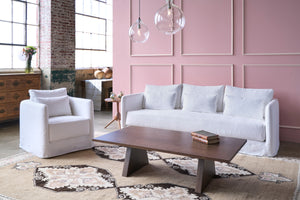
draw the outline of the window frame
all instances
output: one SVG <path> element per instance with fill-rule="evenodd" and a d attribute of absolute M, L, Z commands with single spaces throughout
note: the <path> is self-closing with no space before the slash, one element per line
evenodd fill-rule
<path fill-rule="evenodd" d="M 11 16 L 11 20 L 6 20 L 0 19 L 0 22 L 9 23 L 11 24 L 11 43 L 6 43 L 0 42 L 0 45 L 3 46 L 11 46 L 11 66 L 6 68 L 0 68 L 0 70 L 3 69 L 16 69 L 21 67 L 14 66 L 14 57 L 13 52 L 14 46 L 19 47 L 24 47 L 28 46 L 28 33 L 27 35 L 28 29 L 28 25 L 31 26 L 37 27 L 38 29 L 38 34 L 37 38 L 38 38 L 37 46 L 33 46 L 39 49 L 40 22 L 39 18 L 37 21 L 37 24 L 34 24 L 28 23 L 28 4 L 34 5 L 37 6 L 38 10 L 38 15 L 40 11 L 40 0 L 38 0 L 38 3 L 29 2 L 26 0 L 11 0 L 11 12 L 10 10 Z M 17 2 L 24 3 L 25 9 L 24 23 L 20 22 L 15 22 L 14 19 L 14 2 Z M 24 25 L 24 44 L 14 43 L 14 26 L 15 24 Z"/>

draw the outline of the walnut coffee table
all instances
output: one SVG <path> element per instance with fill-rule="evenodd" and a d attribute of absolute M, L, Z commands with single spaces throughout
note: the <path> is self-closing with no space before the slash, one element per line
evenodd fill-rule
<path fill-rule="evenodd" d="M 107 134 L 93 139 L 93 141 L 108 143 L 127 147 L 126 155 L 123 170 L 122 176 L 128 176 L 142 167 L 148 164 L 147 150 L 154 151 L 158 151 L 186 156 L 198 159 L 197 176 L 197 180 L 195 190 L 196 192 L 201 193 L 215 174 L 215 165 L 213 161 L 230 162 L 237 153 L 246 142 L 246 140 L 226 137 L 220 137 L 220 143 L 218 144 L 208 145 L 192 140 L 191 134 L 188 132 L 175 131 L 143 127 L 130 126 Z"/>

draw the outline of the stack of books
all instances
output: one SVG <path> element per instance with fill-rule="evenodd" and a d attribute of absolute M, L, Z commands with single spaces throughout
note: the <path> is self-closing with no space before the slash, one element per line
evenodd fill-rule
<path fill-rule="evenodd" d="M 198 131 L 195 131 L 191 133 L 193 140 L 196 141 L 201 142 L 207 144 L 215 144 L 219 143 L 219 136 L 216 134 L 202 130 Z"/>

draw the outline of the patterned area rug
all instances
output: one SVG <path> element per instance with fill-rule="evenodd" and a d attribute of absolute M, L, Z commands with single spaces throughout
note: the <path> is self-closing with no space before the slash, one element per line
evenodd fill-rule
<path fill-rule="evenodd" d="M 266 181 L 278 183 L 289 182 L 293 181 L 285 177 L 280 174 L 271 173 L 269 172 L 262 172 L 258 175 L 258 179 L 262 181 Z"/>
<path fill-rule="evenodd" d="M 56 191 L 79 191 L 90 190 L 92 191 L 102 189 L 115 187 L 115 180 L 112 176 L 107 170 L 91 166 L 85 165 L 72 165 L 68 166 L 54 166 L 40 167 L 36 168 L 34 175 L 34 185 Z"/>
<path fill-rule="evenodd" d="M 162 183 L 160 184 L 156 184 L 138 185 L 119 187 L 117 188 L 118 194 L 118 198 L 126 199 L 127 200 L 157 200 L 161 199 L 168 200 L 210 200 L 208 199 L 210 198 L 203 194 L 200 195 L 196 193 L 192 189 L 172 184 L 166 183 Z"/>
<path fill-rule="evenodd" d="M 192 176 L 196 176 L 197 174 L 197 170 L 198 160 L 187 157 L 182 157 L 184 158 L 173 158 L 163 159 L 167 164 L 169 166 L 175 170 L 183 174 L 191 175 Z M 218 178 L 222 177 L 223 178 L 233 177 L 248 176 L 253 175 L 255 174 L 246 169 L 235 164 L 231 163 L 227 163 L 215 161 L 215 167 L 216 173 L 215 177 Z"/>
<path fill-rule="evenodd" d="M 93 148 L 93 151 L 99 156 L 103 158 L 107 158 L 112 160 L 121 161 L 125 161 L 126 147 L 112 146 L 97 146 Z M 149 160 L 160 160 L 161 158 L 161 156 L 157 153 L 153 151 L 147 151 Z"/>

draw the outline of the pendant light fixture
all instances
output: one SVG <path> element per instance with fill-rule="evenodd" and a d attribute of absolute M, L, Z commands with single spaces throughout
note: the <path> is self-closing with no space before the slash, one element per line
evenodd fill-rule
<path fill-rule="evenodd" d="M 177 6 L 173 4 L 173 0 L 166 0 L 166 4 L 158 10 L 157 11 L 155 15 L 155 24 L 159 31 L 163 32 L 167 35 L 175 34 L 177 32 L 182 29 L 185 25 L 185 18 L 181 9 Z"/>
<path fill-rule="evenodd" d="M 140 0 L 139 1 L 139 16 L 137 20 L 134 24 L 132 24 L 129 30 L 129 36 L 132 41 L 138 43 L 143 43 L 147 41 L 149 37 L 149 30 L 147 26 L 143 23 L 140 17 Z"/>

